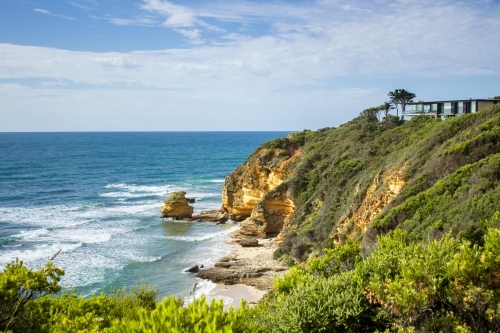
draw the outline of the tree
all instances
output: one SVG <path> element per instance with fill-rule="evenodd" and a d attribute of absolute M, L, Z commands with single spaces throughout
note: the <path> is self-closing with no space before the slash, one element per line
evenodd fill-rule
<path fill-rule="evenodd" d="M 360 116 L 366 117 L 373 120 L 377 119 L 378 121 L 382 122 L 382 111 L 383 113 L 383 119 L 388 118 L 388 113 L 389 115 L 390 110 L 394 109 L 394 106 L 389 102 L 385 102 L 385 103 L 381 105 L 376 107 L 372 107 L 364 110 L 360 114 Z"/>
<path fill-rule="evenodd" d="M 399 113 L 398 106 L 401 105 L 401 107 L 402 117 L 406 107 L 407 103 L 412 102 L 414 97 L 416 97 L 416 95 L 404 89 L 395 89 L 395 90 L 388 93 L 389 98 L 390 96 L 390 101 L 395 107 L 397 112 L 397 116 L 399 117 Z"/>
<path fill-rule="evenodd" d="M 384 110 L 384 119 L 388 117 L 390 110 L 394 109 L 395 107 L 390 103 L 392 102 L 384 102 L 380 107 L 383 112 Z"/>
<path fill-rule="evenodd" d="M 0 331 L 6 331 L 10 330 L 27 332 L 30 330 L 22 325 L 29 325 L 31 321 L 27 309 L 31 303 L 41 296 L 57 293 L 61 288 L 58 284 L 61 278 L 64 274 L 64 271 L 54 266 L 52 262 L 47 263 L 44 268 L 36 271 L 28 268 L 22 262 L 17 259 L 7 265 L 4 271 L 0 273 Z"/>
<path fill-rule="evenodd" d="M 380 111 L 379 107 L 372 107 L 362 111 L 360 114 L 361 117 L 365 117 L 372 121 L 378 121 L 379 119 L 378 115 Z"/>

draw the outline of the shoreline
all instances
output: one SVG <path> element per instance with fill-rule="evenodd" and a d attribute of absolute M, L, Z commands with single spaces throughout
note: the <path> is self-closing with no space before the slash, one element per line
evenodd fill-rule
<path fill-rule="evenodd" d="M 239 244 L 238 233 L 239 235 L 239 229 L 231 234 L 231 240 L 226 242 L 234 249 L 229 255 L 219 258 L 214 266 L 203 269 L 196 274 L 196 277 L 216 283 L 216 286 L 205 295 L 210 298 L 223 299 L 225 309 L 232 307 L 238 308 L 242 299 L 244 299 L 248 305 L 253 306 L 259 302 L 269 291 L 273 289 L 273 281 L 276 276 L 282 277 L 289 269 L 278 261 L 273 259 L 273 254 L 277 246 L 274 242 L 275 238 L 257 239 L 258 246 L 243 246 Z"/>
<path fill-rule="evenodd" d="M 226 310 L 233 306 L 236 310 L 241 305 L 241 300 L 245 300 L 246 304 L 250 306 L 255 306 L 269 292 L 260 290 L 254 287 L 243 284 L 227 285 L 222 283 L 218 283 L 212 291 L 207 295 L 211 298 L 218 299 L 223 299 L 224 303 L 224 309 Z"/>

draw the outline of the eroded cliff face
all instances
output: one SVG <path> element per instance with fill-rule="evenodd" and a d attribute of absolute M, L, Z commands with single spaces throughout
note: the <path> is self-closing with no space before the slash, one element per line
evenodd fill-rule
<path fill-rule="evenodd" d="M 400 193 L 401 189 L 407 182 L 404 176 L 405 166 L 395 166 L 384 171 L 375 178 L 372 184 L 367 190 L 366 194 L 362 202 L 355 208 L 348 210 L 335 226 L 330 236 L 336 244 L 340 244 L 342 235 L 349 237 L 354 237 L 365 232 L 371 223 L 380 212 Z"/>
<path fill-rule="evenodd" d="M 263 149 L 243 165 L 238 167 L 226 178 L 222 193 L 222 211 L 230 218 L 235 221 L 245 221 L 241 224 L 240 233 L 250 236 L 265 237 L 267 233 L 279 233 L 286 220 L 294 211 L 295 205 L 288 191 L 275 191 L 284 181 L 289 173 L 292 164 L 301 153 L 297 150 Z"/>
<path fill-rule="evenodd" d="M 277 187 L 265 195 L 257 204 L 252 211 L 251 216 L 242 222 L 240 226 L 240 233 L 244 235 L 262 238 L 270 235 L 275 236 L 281 232 L 286 224 L 290 221 L 291 216 L 295 210 L 295 204 L 289 190 L 281 187 Z"/>
<path fill-rule="evenodd" d="M 233 221 L 242 221 L 251 215 L 254 208 L 267 193 L 281 184 L 289 173 L 289 167 L 298 155 L 298 152 L 292 151 L 291 156 L 279 156 L 279 150 L 275 149 L 262 149 L 256 156 L 252 158 L 243 165 L 238 167 L 230 174 L 226 177 L 222 192 L 222 209 Z"/>

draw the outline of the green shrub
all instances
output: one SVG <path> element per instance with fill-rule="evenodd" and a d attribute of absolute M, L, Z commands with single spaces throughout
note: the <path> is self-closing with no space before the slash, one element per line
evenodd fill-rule
<path fill-rule="evenodd" d="M 274 290 L 280 293 L 288 294 L 293 290 L 299 285 L 303 284 L 310 280 L 312 277 L 305 269 L 299 266 L 292 266 L 289 271 L 283 278 L 277 277 L 274 280 Z"/>
<path fill-rule="evenodd" d="M 40 312 L 36 305 L 36 300 L 41 297 L 52 294 L 57 293 L 61 288 L 58 284 L 61 278 L 64 274 L 64 271 L 54 266 L 52 262 L 47 263 L 44 268 L 37 270 L 30 269 L 24 266 L 23 262 L 17 259 L 6 265 L 5 269 L 0 274 L 0 331 L 27 332 L 38 329 Z"/>
<path fill-rule="evenodd" d="M 212 300 L 208 305 L 204 296 L 195 300 L 187 306 L 183 306 L 182 300 L 174 297 L 165 298 L 150 314 L 144 311 L 140 312 L 138 320 L 128 320 L 116 321 L 113 328 L 116 332 L 127 333 L 139 332 L 172 333 L 197 332 L 201 333 L 218 332 L 246 332 L 246 328 L 245 324 L 242 320 L 246 306 L 243 301 L 238 310 L 231 308 L 227 311 L 223 311 L 223 300 L 218 301 Z"/>
<path fill-rule="evenodd" d="M 186 193 L 183 191 L 178 191 L 176 192 L 172 192 L 164 201 L 165 204 L 172 204 L 180 202 L 184 202 L 180 200 Z"/>
<path fill-rule="evenodd" d="M 353 270 L 356 264 L 362 261 L 360 245 L 350 239 L 349 238 L 343 246 L 336 246 L 332 249 L 324 249 L 321 257 L 312 258 L 307 264 L 308 271 L 315 275 L 319 275 L 326 278 L 339 274 L 343 272 Z"/>
<path fill-rule="evenodd" d="M 360 285 L 353 279 L 352 272 L 347 272 L 340 275 L 327 279 L 319 277 L 309 279 L 307 283 L 300 284 L 286 297 L 278 299 L 273 316 L 274 320 L 272 332 L 358 332 L 372 330 L 376 327 L 372 320 L 373 313 Z"/>
<path fill-rule="evenodd" d="M 111 328 L 113 321 L 118 319 L 123 320 L 138 320 L 141 312 L 150 313 L 156 306 L 156 298 L 157 292 L 156 288 L 143 285 L 139 287 L 134 287 L 129 291 L 124 289 L 113 291 L 109 294 L 102 293 L 85 298 L 73 293 L 56 296 L 42 298 L 37 302 L 43 312 L 49 314 L 45 322 L 41 327 L 50 332 L 77 332 L 81 331 L 98 332 L 113 332 Z"/>

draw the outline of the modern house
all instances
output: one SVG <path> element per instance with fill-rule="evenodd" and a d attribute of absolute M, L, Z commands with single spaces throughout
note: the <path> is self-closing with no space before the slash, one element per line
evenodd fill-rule
<path fill-rule="evenodd" d="M 473 113 L 500 102 L 500 100 L 494 99 L 471 99 L 467 100 L 436 101 L 425 102 L 423 101 L 412 102 L 407 104 L 406 108 L 403 112 L 403 116 L 412 116 L 425 115 L 437 118 L 439 117 L 443 119 L 459 116 L 470 113 Z"/>

